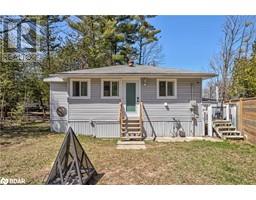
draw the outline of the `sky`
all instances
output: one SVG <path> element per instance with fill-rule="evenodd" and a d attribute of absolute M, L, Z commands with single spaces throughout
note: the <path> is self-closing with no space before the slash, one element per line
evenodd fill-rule
<path fill-rule="evenodd" d="M 210 71 L 209 65 L 211 57 L 213 57 L 218 51 L 219 46 L 222 35 L 222 26 L 225 20 L 225 16 L 157 16 L 149 20 L 155 27 L 161 30 L 159 43 L 160 43 L 163 49 L 164 58 L 163 62 L 160 66 L 174 67 L 198 71 Z"/>

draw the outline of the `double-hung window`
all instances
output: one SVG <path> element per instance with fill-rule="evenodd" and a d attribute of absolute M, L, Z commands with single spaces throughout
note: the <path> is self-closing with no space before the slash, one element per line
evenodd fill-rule
<path fill-rule="evenodd" d="M 174 79 L 168 79 L 166 80 L 162 79 L 158 79 L 157 82 L 157 98 L 168 98 L 166 99 L 170 98 L 171 99 L 176 98 L 176 92 L 177 88 L 176 90 L 177 85 L 176 84 L 176 80 Z"/>
<path fill-rule="evenodd" d="M 72 97 L 83 98 L 89 98 L 89 80 L 71 80 L 71 95 Z"/>
<path fill-rule="evenodd" d="M 118 98 L 119 96 L 119 81 L 117 80 L 102 80 L 102 98 Z"/>

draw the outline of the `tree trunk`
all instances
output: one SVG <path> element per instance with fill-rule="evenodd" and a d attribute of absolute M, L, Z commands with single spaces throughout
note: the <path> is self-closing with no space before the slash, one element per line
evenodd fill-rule
<path fill-rule="evenodd" d="M 142 63 L 141 60 L 142 62 L 142 46 L 143 48 L 142 42 L 142 38 L 140 38 L 139 49 L 139 65 L 143 64 Z"/>
<path fill-rule="evenodd" d="M 3 114 L 4 104 L 4 100 L 5 96 L 3 92 L 3 95 L 1 103 L 1 122 L 0 129 L 3 129 L 3 122 L 4 118 Z"/>
<path fill-rule="evenodd" d="M 47 48 L 47 62 L 49 73 L 51 73 L 51 67 L 50 52 L 50 41 L 51 43 L 50 38 L 50 29 L 49 20 L 49 16 L 47 16 L 46 25 L 46 38 L 47 42 L 46 40 Z"/>
<path fill-rule="evenodd" d="M 44 104 L 43 103 L 42 97 L 40 97 L 40 104 L 42 108 L 43 112 L 43 122 L 45 119 L 46 113 Z"/>

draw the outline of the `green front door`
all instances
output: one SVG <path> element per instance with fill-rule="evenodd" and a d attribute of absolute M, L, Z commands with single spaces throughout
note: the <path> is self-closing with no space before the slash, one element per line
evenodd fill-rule
<path fill-rule="evenodd" d="M 136 83 L 126 83 L 126 111 L 131 112 L 135 112 L 136 110 Z"/>

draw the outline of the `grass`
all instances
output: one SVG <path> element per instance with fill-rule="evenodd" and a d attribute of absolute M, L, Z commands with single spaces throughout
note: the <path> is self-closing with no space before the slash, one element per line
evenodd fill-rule
<path fill-rule="evenodd" d="M 190 142 L 168 143 L 146 142 L 147 150 L 116 150 L 116 140 L 110 140 L 96 139 L 91 137 L 79 136 L 80 141 L 95 167 L 98 172 L 103 175 L 97 184 L 256 184 L 256 146 L 243 142 L 230 142 L 226 141 L 222 142 L 196 141 Z M 0 177 L 11 178 L 24 178 L 27 184 L 42 184 L 49 172 L 62 142 L 64 138 L 64 134 L 58 134 L 50 132 L 47 124 L 43 123 L 31 124 L 19 129 L 8 129 L 1 132 L 0 137 Z"/>

